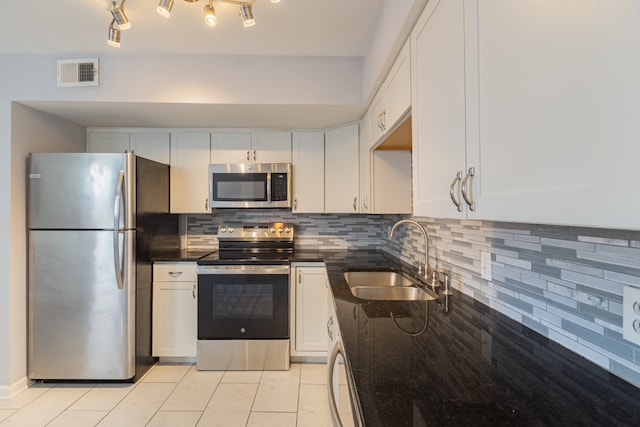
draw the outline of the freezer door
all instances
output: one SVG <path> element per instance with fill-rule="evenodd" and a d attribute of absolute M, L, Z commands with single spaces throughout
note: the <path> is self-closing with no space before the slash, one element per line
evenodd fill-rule
<path fill-rule="evenodd" d="M 135 243 L 135 231 L 118 232 L 110 231 L 75 231 L 39 230 L 29 232 L 30 245 L 29 310 L 29 338 L 28 375 L 30 379 L 71 380 L 125 380 L 135 376 Z M 116 251 L 123 267 L 121 289 L 116 278 Z"/>
<path fill-rule="evenodd" d="M 29 188 L 29 229 L 94 229 L 135 228 L 135 181 L 135 157 L 132 153 L 114 154 L 79 153 L 32 153 L 29 158 L 28 178 Z"/>

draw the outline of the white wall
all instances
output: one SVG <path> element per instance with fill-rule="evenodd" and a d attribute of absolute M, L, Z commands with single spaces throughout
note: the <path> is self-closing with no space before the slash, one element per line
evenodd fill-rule
<path fill-rule="evenodd" d="M 10 206 L 9 238 L 10 244 L 8 260 L 8 280 L 9 286 L 0 286 L 1 300 L 4 305 L 0 310 L 4 314 L 0 326 L 0 336 L 3 342 L 2 348 L 9 349 L 8 354 L 0 352 L 0 384 L 9 388 L 0 388 L 0 398 L 4 392 L 8 395 L 17 392 L 26 385 L 27 341 L 27 276 L 26 185 L 25 170 L 27 157 L 30 152 L 46 151 L 57 152 L 85 151 L 86 129 L 82 126 L 68 122 L 21 105 L 14 102 L 11 107 L 11 123 Z"/>

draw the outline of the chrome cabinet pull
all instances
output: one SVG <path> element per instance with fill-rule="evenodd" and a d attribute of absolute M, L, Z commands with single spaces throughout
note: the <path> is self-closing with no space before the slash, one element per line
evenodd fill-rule
<path fill-rule="evenodd" d="M 302 273 L 299 269 L 298 274 L 298 284 L 302 284 Z"/>
<path fill-rule="evenodd" d="M 297 198 L 298 197 L 294 198 L 294 210 L 297 210 L 298 209 L 298 205 Z"/>
<path fill-rule="evenodd" d="M 468 171 L 461 183 L 461 190 L 463 198 L 466 203 L 471 211 L 475 211 L 475 203 L 468 193 L 467 183 L 475 174 L 475 169 L 476 168 L 472 167 L 468 169 Z"/>
<path fill-rule="evenodd" d="M 257 157 L 256 150 L 253 150 L 253 162 L 255 163 L 257 159 Z"/>
<path fill-rule="evenodd" d="M 208 205 L 209 207 L 208 202 L 208 198 L 206 198 L 205 201 L 205 210 L 208 210 Z"/>
<path fill-rule="evenodd" d="M 248 149 L 246 152 L 246 160 L 249 161 L 250 161 L 250 152 Z"/>
<path fill-rule="evenodd" d="M 192 293 L 193 299 L 196 299 L 196 284 L 193 285 Z"/>
<path fill-rule="evenodd" d="M 456 207 L 459 212 L 462 212 L 463 208 L 462 207 L 462 202 L 460 194 L 460 183 L 462 179 L 462 171 L 458 171 L 455 177 L 450 186 L 450 196 L 452 201 Z M 456 185 L 457 182 L 458 184 L 458 197 L 456 198 L 454 194 L 454 189 Z"/>
<path fill-rule="evenodd" d="M 182 275 L 183 274 L 182 271 L 171 271 L 167 273 L 171 276 L 171 277 L 176 278 Z"/>
<path fill-rule="evenodd" d="M 353 203 L 353 207 L 354 211 L 357 211 L 357 197 L 358 196 L 354 197 Z"/>

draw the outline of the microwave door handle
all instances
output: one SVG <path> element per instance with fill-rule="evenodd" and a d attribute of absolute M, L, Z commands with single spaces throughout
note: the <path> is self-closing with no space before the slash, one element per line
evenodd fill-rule
<path fill-rule="evenodd" d="M 267 202 L 270 203 L 271 203 L 272 199 L 271 194 L 271 174 L 269 171 L 267 174 L 266 193 L 267 191 Z"/>

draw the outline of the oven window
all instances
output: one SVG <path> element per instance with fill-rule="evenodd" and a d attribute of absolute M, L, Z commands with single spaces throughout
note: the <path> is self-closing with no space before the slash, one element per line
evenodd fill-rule
<path fill-rule="evenodd" d="M 289 337 L 289 274 L 198 274 L 198 339 L 281 339 Z"/>
<path fill-rule="evenodd" d="M 212 303 L 213 307 L 213 317 L 216 319 L 271 319 L 273 316 L 273 286 L 269 285 L 228 285 L 220 284 L 214 287 L 213 299 Z"/>
<path fill-rule="evenodd" d="M 223 173 L 225 174 L 213 173 L 213 197 L 214 201 L 267 201 L 267 174 L 261 173 L 242 174 L 240 173 Z"/>

